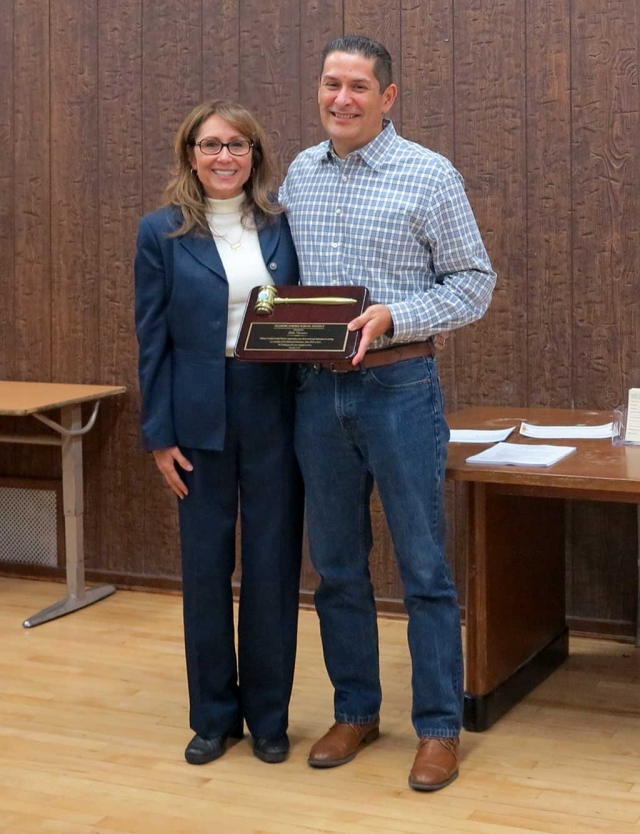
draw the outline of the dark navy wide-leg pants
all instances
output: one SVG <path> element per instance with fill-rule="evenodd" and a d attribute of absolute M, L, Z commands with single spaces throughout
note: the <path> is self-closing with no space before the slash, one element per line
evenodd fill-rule
<path fill-rule="evenodd" d="M 226 363 L 226 444 L 221 452 L 182 448 L 184 454 L 194 466 L 193 472 L 181 472 L 190 492 L 179 504 L 182 553 L 185 640 L 192 730 L 205 739 L 240 730 L 244 719 L 253 736 L 275 740 L 287 730 L 296 646 L 303 508 L 303 491 L 293 448 L 293 398 L 289 366 L 245 363 L 229 358 Z M 238 628 L 238 654 L 235 649 L 231 577 L 235 567 L 235 531 L 240 505 L 242 573 Z"/>

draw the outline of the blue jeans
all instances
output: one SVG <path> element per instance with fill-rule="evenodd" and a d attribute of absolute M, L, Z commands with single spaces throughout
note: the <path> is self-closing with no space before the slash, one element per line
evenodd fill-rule
<path fill-rule="evenodd" d="M 432 357 L 422 357 L 359 372 L 337 373 L 304 365 L 299 368 L 296 401 L 295 445 L 305 484 L 311 560 L 321 579 L 315 598 L 327 669 L 335 690 L 335 720 L 362 724 L 378 717 L 381 701 L 376 611 L 369 567 L 372 536 L 369 501 L 375 480 L 389 526 L 404 589 L 404 600 L 408 615 L 408 638 L 412 662 L 413 724 L 419 736 L 451 737 L 459 733 L 462 719 L 463 671 L 460 623 L 456 591 L 445 556 L 444 484 L 448 435 L 436 362 Z"/>

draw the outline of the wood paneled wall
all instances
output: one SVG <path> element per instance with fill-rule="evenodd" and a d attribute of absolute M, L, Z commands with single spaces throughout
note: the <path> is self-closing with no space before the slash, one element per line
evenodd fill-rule
<path fill-rule="evenodd" d="M 127 384 L 130 396 L 104 405 L 98 427 L 86 441 L 87 555 L 89 569 L 143 584 L 174 583 L 180 572 L 174 501 L 139 444 L 132 268 L 138 219 L 158 204 L 171 165 L 173 132 L 191 107 L 208 96 L 237 98 L 261 115 L 279 156 L 281 175 L 298 150 L 323 138 L 315 103 L 320 50 L 328 39 L 344 32 L 362 32 L 383 40 L 393 54 L 401 95 L 392 115 L 401 133 L 450 157 L 462 172 L 500 282 L 486 319 L 451 338 L 440 365 L 450 410 L 472 404 L 550 405 L 608 409 L 618 403 L 640 365 L 638 278 L 640 263 L 640 150 L 638 70 L 639 3 L 625 0 L 281 0 L 0 0 L 0 378 Z M 574 621 L 588 629 L 630 634 L 635 616 L 637 533 L 635 507 L 577 504 L 572 508 L 568 568 L 569 608 Z M 402 596 L 382 511 L 375 502 L 373 570 L 380 599 L 397 600 Z M 0 473 L 14 476 L 46 478 L 60 473 L 54 450 L 0 447 Z M 451 556 L 458 578 L 463 574 L 465 521 L 454 487 L 448 489 Z M 312 588 L 315 580 L 307 567 L 303 586 Z"/>

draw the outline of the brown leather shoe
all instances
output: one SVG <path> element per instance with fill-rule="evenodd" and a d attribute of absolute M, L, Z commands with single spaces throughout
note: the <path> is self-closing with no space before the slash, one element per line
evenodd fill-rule
<path fill-rule="evenodd" d="M 427 737 L 420 740 L 413 767 L 409 776 L 409 784 L 411 788 L 420 791 L 434 791 L 445 787 L 452 783 L 458 776 L 458 759 L 459 737 L 449 738 Z"/>
<path fill-rule="evenodd" d="M 308 759 L 308 765 L 317 768 L 329 768 L 344 764 L 352 760 L 358 752 L 360 747 L 370 743 L 377 739 L 379 735 L 379 721 L 363 724 L 335 723 L 325 735 L 312 746 Z"/>

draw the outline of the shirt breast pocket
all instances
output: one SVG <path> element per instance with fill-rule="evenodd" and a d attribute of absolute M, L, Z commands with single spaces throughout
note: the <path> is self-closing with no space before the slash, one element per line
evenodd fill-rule
<path fill-rule="evenodd" d="M 370 230 L 365 246 L 370 248 L 375 258 L 389 264 L 405 262 L 407 257 L 419 244 L 420 225 L 414 212 L 400 207 L 384 210 L 378 210 L 372 213 L 370 225 Z"/>

